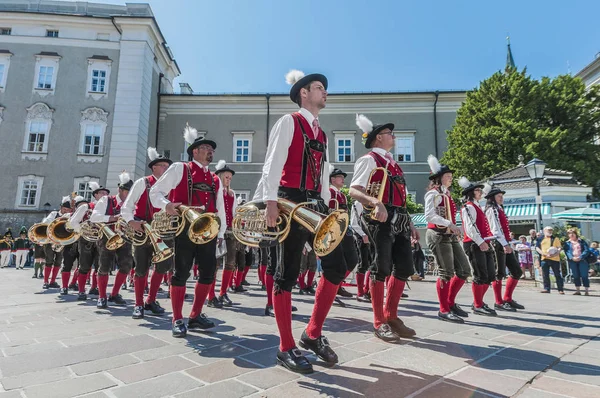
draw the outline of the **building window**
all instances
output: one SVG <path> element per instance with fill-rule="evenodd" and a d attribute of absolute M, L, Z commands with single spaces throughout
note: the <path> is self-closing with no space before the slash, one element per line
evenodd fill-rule
<path fill-rule="evenodd" d="M 335 162 L 354 162 L 354 145 L 355 133 L 342 133 L 334 131 L 335 143 Z"/>
<path fill-rule="evenodd" d="M 252 139 L 253 133 L 233 133 L 233 162 L 251 162 L 252 144 Z"/>
<path fill-rule="evenodd" d="M 104 70 L 93 70 L 92 73 L 91 86 L 90 91 L 93 92 L 99 92 L 104 93 L 105 91 L 106 75 L 106 71 Z"/>
<path fill-rule="evenodd" d="M 236 191 L 236 202 L 240 197 L 242 201 L 247 202 L 248 202 L 250 194 L 250 192 L 248 191 Z"/>
<path fill-rule="evenodd" d="M 46 152 L 47 142 L 46 138 L 48 130 L 48 123 L 40 121 L 33 121 L 29 123 L 29 134 L 26 152 Z"/>
<path fill-rule="evenodd" d="M 106 132 L 108 121 L 108 113 L 101 109 L 93 106 L 82 111 L 82 117 L 80 121 L 81 132 L 80 141 L 80 147 L 78 156 L 78 160 L 84 161 L 88 160 L 94 162 L 98 161 L 97 157 L 104 155 L 104 137 Z"/>
<path fill-rule="evenodd" d="M 401 162 L 414 162 L 414 133 L 395 133 L 395 155 L 396 161 Z"/>
<path fill-rule="evenodd" d="M 51 66 L 42 66 L 39 68 L 38 81 L 37 88 L 42 89 L 52 89 L 52 87 L 54 68 Z"/>
<path fill-rule="evenodd" d="M 29 176 L 18 176 L 18 185 L 16 202 L 15 204 L 17 208 L 34 208 L 39 206 L 39 199 L 41 192 L 43 181 L 43 177 L 31 175 Z"/>
<path fill-rule="evenodd" d="M 7 82 L 7 77 L 11 58 L 13 54 L 5 50 L 0 50 L 0 92 L 3 92 Z"/>
<path fill-rule="evenodd" d="M 60 57 L 56 52 L 42 52 L 36 55 L 36 67 L 35 71 L 36 73 L 34 83 L 34 92 L 36 92 L 42 96 L 53 94 L 56 87 L 57 76 Z"/>
<path fill-rule="evenodd" d="M 12 29 L 10 28 L 0 28 L 0 35 L 11 35 L 12 31 Z"/>
<path fill-rule="evenodd" d="M 46 33 L 46 37 L 58 37 L 59 35 L 59 31 L 57 30 L 47 30 Z"/>
<path fill-rule="evenodd" d="M 85 127 L 85 133 L 83 143 L 83 148 L 82 153 L 90 155 L 98 155 L 102 154 L 101 149 L 103 134 L 102 130 L 102 126 L 98 124 L 87 124 Z"/>
<path fill-rule="evenodd" d="M 95 55 L 88 59 L 88 79 L 86 87 L 86 96 L 91 97 L 97 100 L 107 95 L 109 88 L 112 60 L 103 55 Z"/>
<path fill-rule="evenodd" d="M 78 196 L 82 196 L 85 200 L 92 201 L 92 191 L 88 183 L 92 181 L 99 182 L 99 178 L 92 178 L 88 176 L 83 177 L 74 178 L 74 190 Z"/>
<path fill-rule="evenodd" d="M 24 154 L 22 158 L 27 158 L 34 160 L 45 159 L 45 155 L 48 151 L 48 146 L 49 136 L 52 124 L 52 115 L 54 110 L 50 108 L 44 103 L 39 102 L 27 108 L 26 127 L 23 149 Z"/>

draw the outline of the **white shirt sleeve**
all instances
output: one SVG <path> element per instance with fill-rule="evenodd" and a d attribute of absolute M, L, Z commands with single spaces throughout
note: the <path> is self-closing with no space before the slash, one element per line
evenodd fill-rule
<path fill-rule="evenodd" d="M 223 238 L 227 227 L 226 219 L 224 202 L 223 193 L 223 185 L 220 181 L 216 199 L 217 215 L 220 219 L 221 223 L 220 229 L 218 234 L 218 238 Z"/>
<path fill-rule="evenodd" d="M 359 222 L 360 213 L 363 211 L 363 207 L 361 203 L 357 201 L 354 201 L 351 211 L 351 225 L 352 229 L 360 236 L 364 238 L 365 234 Z"/>
<path fill-rule="evenodd" d="M 294 124 L 292 116 L 288 114 L 280 118 L 273 127 L 270 133 L 270 137 L 266 155 L 261 179 L 262 185 L 262 200 L 268 200 L 275 201 L 279 198 L 277 194 L 279 189 L 283 168 L 287 159 L 287 155 L 293 138 Z"/>
<path fill-rule="evenodd" d="M 494 211 L 493 207 L 489 207 L 485 213 L 492 233 L 503 247 L 508 245 L 508 243 L 506 240 L 499 221 L 495 211 Z"/>
<path fill-rule="evenodd" d="M 437 191 L 432 189 L 425 194 L 424 202 L 425 200 L 424 210 L 425 218 L 428 223 L 432 223 L 438 225 L 442 225 L 447 227 L 451 225 L 451 221 L 437 214 L 436 207 L 440 204 L 443 199 Z"/>
<path fill-rule="evenodd" d="M 43 221 L 41 222 L 46 224 L 51 222 L 55 219 L 56 219 L 58 215 L 58 211 L 52 211 L 42 220 Z"/>
<path fill-rule="evenodd" d="M 259 180 L 258 184 L 253 197 L 252 200 L 253 201 L 262 201 L 263 199 L 263 181 L 262 176 Z"/>
<path fill-rule="evenodd" d="M 484 240 L 481 235 L 476 225 L 477 216 L 477 212 L 475 208 L 470 204 L 466 204 L 461 211 L 461 217 L 464 227 L 465 234 L 470 238 L 478 245 L 484 242 Z"/>
<path fill-rule="evenodd" d="M 234 198 L 232 208 L 232 217 L 235 217 L 235 215 L 237 207 L 237 199 L 235 191 L 232 189 L 230 189 L 231 193 L 232 193 Z"/>
<path fill-rule="evenodd" d="M 90 217 L 90 221 L 96 223 L 105 223 L 109 222 L 110 216 L 105 214 L 106 212 L 108 201 L 109 196 L 104 196 L 97 202 L 94 208 Z"/>
<path fill-rule="evenodd" d="M 329 180 L 330 182 L 329 173 L 330 165 L 329 161 L 323 163 L 323 169 L 321 173 L 321 196 L 327 207 L 331 198 L 331 193 L 329 187 Z M 325 146 L 324 152 L 327 156 L 327 159 L 330 159 L 328 151 L 328 146 Z"/>
<path fill-rule="evenodd" d="M 145 190 L 146 189 L 145 178 L 144 177 L 135 181 L 135 182 L 130 190 L 128 195 L 121 207 L 121 215 L 126 222 L 133 221 L 134 219 L 134 213 L 136 205 L 139 199 Z"/>
<path fill-rule="evenodd" d="M 184 169 L 184 164 L 180 162 L 177 162 L 172 164 L 156 183 L 152 187 L 149 192 L 150 200 L 153 206 L 162 210 L 171 202 L 166 198 L 171 190 L 177 187 L 183 175 Z"/>
<path fill-rule="evenodd" d="M 354 166 L 354 170 L 353 177 L 350 184 L 351 187 L 358 186 L 366 189 L 371 171 L 377 166 L 373 158 L 369 155 L 362 157 L 358 159 Z"/>
<path fill-rule="evenodd" d="M 79 206 L 70 218 L 69 221 L 70 226 L 77 232 L 80 230 L 80 225 L 81 221 L 88 210 L 89 209 L 89 205 L 87 204 L 83 204 Z"/>

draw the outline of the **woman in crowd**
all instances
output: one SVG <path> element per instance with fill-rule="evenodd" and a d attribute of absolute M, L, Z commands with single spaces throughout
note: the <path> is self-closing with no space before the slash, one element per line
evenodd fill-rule
<path fill-rule="evenodd" d="M 531 244 L 527 241 L 527 237 L 523 235 L 519 236 L 520 243 L 516 244 L 516 250 L 518 254 L 520 266 L 523 270 L 523 278 L 526 278 L 526 271 L 529 271 L 531 279 L 534 279 L 533 264 L 533 257 L 532 253 Z"/>
<path fill-rule="evenodd" d="M 582 282 L 585 290 L 585 295 L 589 296 L 589 280 L 588 273 L 589 271 L 588 258 L 591 253 L 588 244 L 585 240 L 580 238 L 576 229 L 567 229 L 568 240 L 563 244 L 563 249 L 566 255 L 576 289 L 574 295 L 581 295 L 580 289 Z"/>

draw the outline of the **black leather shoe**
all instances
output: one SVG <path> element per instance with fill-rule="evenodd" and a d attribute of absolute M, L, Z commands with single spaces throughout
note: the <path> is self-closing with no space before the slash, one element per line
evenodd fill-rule
<path fill-rule="evenodd" d="M 132 314 L 132 318 L 135 319 L 140 319 L 144 318 L 144 307 L 140 306 L 135 306 Z"/>
<path fill-rule="evenodd" d="M 38 277 L 35 273 L 32 277 L 32 279 L 37 279 Z"/>
<path fill-rule="evenodd" d="M 145 303 L 144 306 L 144 310 L 148 310 L 152 312 L 152 313 L 156 315 L 160 315 L 164 314 L 165 311 L 163 307 L 162 308 L 158 302 L 159 301 L 155 301 L 151 303 Z"/>
<path fill-rule="evenodd" d="M 265 316 L 270 316 L 274 317 L 275 316 L 273 308 L 273 306 L 267 305 L 265 308 L 265 313 L 264 311 Z"/>
<path fill-rule="evenodd" d="M 357 295 L 356 299 L 360 302 L 371 303 L 370 297 L 369 299 L 366 294 L 360 295 L 362 296 Z"/>
<path fill-rule="evenodd" d="M 174 322 L 172 328 L 172 336 L 176 338 L 181 338 L 186 337 L 187 333 L 187 329 L 183 320 L 184 319 L 179 319 Z"/>
<path fill-rule="evenodd" d="M 234 304 L 233 303 L 229 298 L 227 294 L 223 294 L 225 295 L 219 296 L 218 301 L 220 302 L 222 307 L 230 307 Z"/>
<path fill-rule="evenodd" d="M 381 324 L 378 329 L 374 329 L 374 335 L 380 339 L 387 342 L 396 342 L 400 340 L 400 338 L 391 328 L 388 324 Z"/>
<path fill-rule="evenodd" d="M 302 348 L 313 351 L 316 355 L 328 364 L 333 365 L 338 362 L 338 356 L 332 349 L 327 338 L 322 336 L 316 339 L 311 339 L 307 334 L 305 329 L 300 339 L 299 344 Z"/>
<path fill-rule="evenodd" d="M 68 288 L 62 288 L 60 294 L 62 296 L 68 295 Z"/>
<path fill-rule="evenodd" d="M 223 304 L 216 298 L 218 297 L 213 297 L 212 299 L 208 300 L 207 306 L 213 308 L 222 308 L 223 306 Z"/>
<path fill-rule="evenodd" d="M 188 322 L 187 328 L 190 330 L 195 330 L 202 329 L 200 330 L 209 329 L 215 327 L 215 324 L 207 318 L 205 314 L 201 314 L 195 318 L 190 318 Z"/>
<path fill-rule="evenodd" d="M 506 302 L 507 303 L 513 308 L 515 309 L 522 310 L 526 308 L 522 305 L 513 300 Z"/>
<path fill-rule="evenodd" d="M 266 291 L 266 285 L 265 284 L 261 284 L 261 289 L 262 291 Z"/>
<path fill-rule="evenodd" d="M 458 304 L 454 304 L 450 309 L 453 314 L 459 317 L 468 317 L 468 313 L 461 308 Z"/>
<path fill-rule="evenodd" d="M 55 281 L 56 282 L 52 282 L 48 285 L 49 287 L 50 288 L 60 288 L 60 285 Z"/>
<path fill-rule="evenodd" d="M 42 287 L 44 289 L 49 289 L 49 285 L 48 283 L 44 283 Z"/>
<path fill-rule="evenodd" d="M 371 297 L 370 292 L 368 292 L 364 293 L 365 300 L 366 299 L 367 299 L 369 303 L 370 301 L 371 303 Z"/>
<path fill-rule="evenodd" d="M 108 297 L 108 301 L 112 302 L 118 305 L 126 305 L 126 301 L 124 300 L 120 294 L 118 294 L 114 296 L 111 295 Z"/>
<path fill-rule="evenodd" d="M 244 279 L 241 284 L 241 285 L 246 286 L 250 286 L 250 283 L 248 282 Z"/>
<path fill-rule="evenodd" d="M 408 298 L 409 297 L 408 294 L 404 293 L 402 293 L 401 298 Z"/>
<path fill-rule="evenodd" d="M 339 296 L 346 297 L 353 297 L 353 294 L 347 291 L 341 286 L 338 289 L 337 295 Z"/>
<path fill-rule="evenodd" d="M 282 366 L 292 371 L 297 373 L 306 374 L 313 373 L 313 368 L 311 363 L 302 354 L 296 347 L 290 350 L 285 352 L 278 351 L 277 356 L 277 363 Z"/>
<path fill-rule="evenodd" d="M 77 296 L 77 301 L 86 301 L 87 299 L 87 294 L 85 293 L 79 293 L 78 298 Z"/>
<path fill-rule="evenodd" d="M 499 305 L 495 303 L 494 306 L 495 309 L 499 310 L 512 312 L 516 312 L 516 309 L 511 306 L 510 305 L 510 304 L 506 302 L 500 305 Z"/>
<path fill-rule="evenodd" d="M 68 287 L 68 289 L 77 291 L 78 290 L 78 286 L 77 283 L 72 283 L 74 284 L 70 284 Z"/>
<path fill-rule="evenodd" d="M 103 298 L 99 298 L 97 302 L 97 308 L 100 309 L 104 309 L 108 308 L 107 299 Z"/>
<path fill-rule="evenodd" d="M 489 312 L 492 316 L 497 316 L 497 312 L 493 309 L 488 306 L 488 305 L 484 303 L 483 308 Z"/>
<path fill-rule="evenodd" d="M 413 338 L 416 334 L 415 330 L 411 329 L 412 328 L 407 327 L 401 319 L 396 318 L 394 319 L 389 319 L 387 323 L 393 331 L 395 333 L 402 338 Z"/>
<path fill-rule="evenodd" d="M 292 312 L 297 312 L 298 310 L 298 308 L 297 307 L 292 305 L 291 308 Z"/>
<path fill-rule="evenodd" d="M 316 293 L 313 287 L 312 286 L 308 286 L 302 291 L 306 294 L 311 295 L 315 295 Z"/>
<path fill-rule="evenodd" d="M 99 290 L 96 288 L 91 289 L 93 288 L 91 288 L 88 292 L 89 295 L 99 295 Z"/>
<path fill-rule="evenodd" d="M 238 293 L 243 293 L 247 291 L 242 285 L 235 287 L 233 291 L 233 292 Z"/>
<path fill-rule="evenodd" d="M 486 316 L 495 316 L 484 308 L 486 307 L 482 307 L 478 308 L 474 306 L 472 308 L 474 314 Z"/>
<path fill-rule="evenodd" d="M 334 305 L 335 305 L 339 306 L 343 308 L 345 307 L 345 303 L 343 303 L 337 296 L 334 300 L 333 306 Z"/>
<path fill-rule="evenodd" d="M 445 314 L 441 312 L 438 312 L 438 318 L 444 321 L 446 321 L 460 324 L 464 323 L 464 320 L 458 316 L 451 312 Z"/>

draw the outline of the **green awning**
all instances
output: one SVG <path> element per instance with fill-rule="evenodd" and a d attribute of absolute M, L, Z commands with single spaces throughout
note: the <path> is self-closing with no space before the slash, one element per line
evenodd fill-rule
<path fill-rule="evenodd" d="M 411 215 L 412 220 L 415 227 L 416 228 L 426 228 L 427 226 L 427 221 L 426 221 L 424 213 L 417 213 Z M 457 213 L 456 218 L 457 224 L 458 226 L 462 225 L 460 215 L 460 213 Z"/>
<path fill-rule="evenodd" d="M 523 204 L 521 205 L 505 205 L 504 208 L 506 214 L 509 219 L 518 217 L 525 218 L 530 218 L 534 219 L 537 217 L 538 209 L 538 204 Z M 551 213 L 551 205 L 548 203 L 544 203 L 542 206 L 542 215 L 547 215 Z"/>
<path fill-rule="evenodd" d="M 557 213 L 552 215 L 552 218 L 557 219 L 588 222 L 596 221 L 600 221 L 600 208 L 578 208 L 572 209 Z"/>

